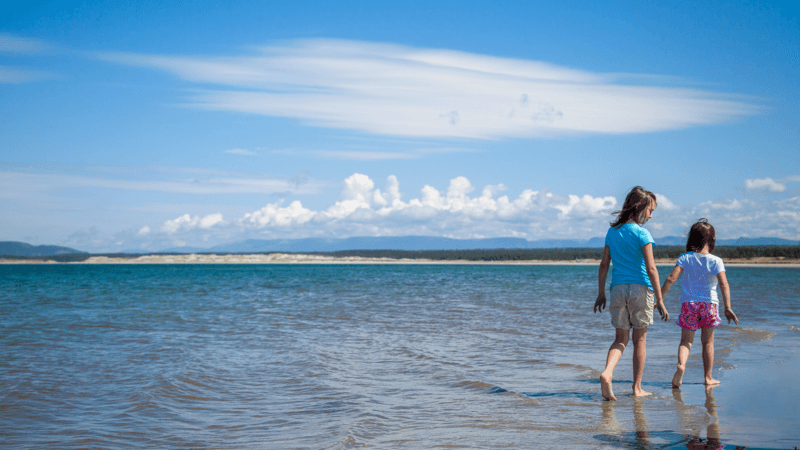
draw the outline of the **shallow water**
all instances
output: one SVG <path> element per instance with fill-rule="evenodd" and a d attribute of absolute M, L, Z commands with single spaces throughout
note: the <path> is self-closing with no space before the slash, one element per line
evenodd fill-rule
<path fill-rule="evenodd" d="M 615 374 L 616 403 L 603 402 L 597 380 L 614 333 L 608 314 L 593 314 L 597 268 L 589 266 L 371 265 L 131 265 L 97 266 L 87 265 L 0 266 L 0 372 L 0 445 L 4 448 L 260 448 L 293 449 L 340 448 L 685 448 L 690 439 L 716 436 L 725 444 L 777 448 L 800 446 L 800 415 L 796 413 L 800 389 L 786 385 L 778 394 L 785 404 L 778 408 L 749 399 L 748 384 L 777 382 L 793 375 L 800 338 L 800 269 L 728 267 L 734 308 L 741 320 L 740 327 L 724 325 L 718 328 L 716 374 L 724 384 L 712 390 L 711 405 L 703 387 L 699 344 L 690 357 L 684 388 L 677 394 L 669 387 L 681 330 L 673 323 L 655 323 L 649 330 L 645 387 L 655 395 L 644 399 L 630 398 L 630 352 L 626 352 Z M 676 288 L 666 301 L 673 316 L 678 312 Z M 746 430 L 736 422 L 773 424 Z"/>

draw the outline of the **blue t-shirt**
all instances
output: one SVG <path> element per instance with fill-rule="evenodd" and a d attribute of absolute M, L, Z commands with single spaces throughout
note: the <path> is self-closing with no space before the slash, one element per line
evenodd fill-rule
<path fill-rule="evenodd" d="M 722 259 L 714 255 L 696 253 L 692 251 L 682 254 L 677 260 L 676 265 L 682 267 L 684 271 L 682 278 L 682 289 L 681 302 L 707 302 L 718 304 L 718 294 L 717 290 L 718 282 L 717 275 L 725 270 Z"/>
<path fill-rule="evenodd" d="M 648 230 L 635 223 L 627 223 L 617 227 L 611 227 L 608 231 L 604 243 L 609 247 L 612 264 L 612 279 L 611 286 L 618 284 L 637 284 L 644 285 L 652 290 L 653 288 L 646 270 L 646 266 L 641 248 L 646 245 L 655 243 Z"/>

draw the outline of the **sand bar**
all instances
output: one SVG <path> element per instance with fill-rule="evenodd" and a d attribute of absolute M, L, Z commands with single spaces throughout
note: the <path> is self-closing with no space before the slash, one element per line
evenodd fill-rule
<path fill-rule="evenodd" d="M 492 265 L 598 265 L 600 261 L 595 259 L 563 260 L 520 260 L 498 261 L 449 260 L 375 258 L 352 256 L 340 257 L 312 254 L 298 254 L 273 253 L 269 254 L 185 254 L 173 255 L 153 254 L 127 258 L 122 257 L 92 256 L 83 261 L 61 263 L 44 259 L 0 259 L 0 264 L 377 264 L 460 265 L 469 264 Z M 725 259 L 725 265 L 745 267 L 783 267 L 800 268 L 800 260 L 777 257 L 757 257 L 751 258 Z M 670 259 L 656 259 L 656 265 L 674 265 L 675 261 Z"/>

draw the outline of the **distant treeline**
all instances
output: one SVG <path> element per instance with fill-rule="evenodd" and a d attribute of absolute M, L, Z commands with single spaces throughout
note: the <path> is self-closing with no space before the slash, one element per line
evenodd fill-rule
<path fill-rule="evenodd" d="M 396 259 L 425 259 L 446 261 L 453 260 L 484 261 L 520 261 L 533 260 L 556 261 L 566 261 L 602 258 L 603 248 L 546 248 L 544 249 L 493 249 L 425 251 L 373 250 L 358 250 L 321 253 L 317 254 L 341 257 L 389 258 Z M 800 246 L 750 246 L 744 247 L 732 246 L 716 247 L 714 254 L 724 259 L 731 258 L 778 257 L 790 259 L 800 259 Z M 685 251 L 685 247 L 671 246 L 655 246 L 654 251 L 654 258 L 676 259 Z"/>
<path fill-rule="evenodd" d="M 545 248 L 541 249 L 485 249 L 463 250 L 428 250 L 416 251 L 394 250 L 356 250 L 329 252 L 297 253 L 339 257 L 388 258 L 393 259 L 425 259 L 439 261 L 465 260 L 470 261 L 528 261 L 533 260 L 556 261 L 566 261 L 592 259 L 601 259 L 603 250 L 599 248 Z M 714 254 L 724 259 L 737 258 L 778 257 L 789 259 L 800 259 L 800 246 L 724 246 L 715 248 Z M 119 254 L 67 254 L 42 257 L 2 256 L 5 259 L 63 262 L 82 262 L 93 256 L 103 256 L 111 258 L 132 259 L 139 257 L 139 254 L 118 253 Z M 654 257 L 658 259 L 675 259 L 685 251 L 684 247 L 672 246 L 655 246 Z M 159 255 L 181 255 L 178 253 L 165 253 Z M 231 253 L 213 253 L 220 255 Z M 265 254 L 278 252 L 266 252 Z M 291 254 L 291 252 L 279 252 Z"/>

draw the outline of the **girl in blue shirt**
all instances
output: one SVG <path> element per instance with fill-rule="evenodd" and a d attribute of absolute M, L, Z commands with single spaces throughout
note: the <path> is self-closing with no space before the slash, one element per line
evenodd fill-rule
<path fill-rule="evenodd" d="M 662 299 L 658 273 L 655 266 L 652 246 L 654 242 L 649 232 L 641 226 L 651 218 L 657 203 L 655 194 L 638 186 L 629 191 L 621 210 L 613 213 L 617 216 L 607 234 L 598 276 L 599 293 L 594 306 L 594 312 L 602 311 L 606 305 L 605 285 L 609 267 L 613 260 L 610 313 L 616 332 L 615 339 L 608 352 L 606 366 L 600 377 L 602 395 L 607 400 L 616 400 L 612 387 L 613 372 L 629 340 L 629 330 L 633 328 L 633 396 L 646 396 L 652 393 L 643 390 L 641 385 L 646 355 L 646 328 L 653 323 L 654 300 L 663 320 L 668 320 L 669 316 Z"/>

